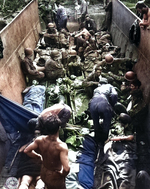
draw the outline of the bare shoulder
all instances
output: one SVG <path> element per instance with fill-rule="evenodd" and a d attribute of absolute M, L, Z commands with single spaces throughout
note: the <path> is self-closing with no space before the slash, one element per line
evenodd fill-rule
<path fill-rule="evenodd" d="M 61 141 L 59 141 L 58 145 L 58 149 L 61 150 L 67 150 L 68 152 L 68 147 L 66 143 Z"/>
<path fill-rule="evenodd" d="M 36 142 L 38 143 L 42 141 L 47 137 L 42 135 L 40 136 L 35 139 L 35 143 Z"/>

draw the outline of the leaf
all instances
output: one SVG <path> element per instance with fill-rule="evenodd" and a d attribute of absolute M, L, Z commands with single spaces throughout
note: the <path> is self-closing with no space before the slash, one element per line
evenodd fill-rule
<path fill-rule="evenodd" d="M 76 136 L 74 135 L 66 139 L 66 143 L 70 144 L 74 146 L 77 146 L 75 145 L 76 141 Z"/>

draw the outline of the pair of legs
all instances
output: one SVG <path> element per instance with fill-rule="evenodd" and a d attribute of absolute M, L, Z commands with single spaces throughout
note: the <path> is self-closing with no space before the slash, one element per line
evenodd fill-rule
<path fill-rule="evenodd" d="M 33 180 L 33 177 L 28 175 L 25 175 L 21 178 L 19 178 L 19 184 L 18 189 L 28 189 L 30 185 Z M 39 175 L 37 178 L 36 176 L 36 184 L 35 189 L 37 188 L 38 189 L 44 189 L 45 184 L 44 183 L 41 179 Z"/>
<path fill-rule="evenodd" d="M 92 119 L 93 119 L 95 134 L 95 138 L 97 143 L 104 143 L 107 139 L 111 122 L 112 116 L 112 110 L 111 106 L 107 100 L 106 98 L 101 95 L 100 95 L 96 97 L 93 97 L 89 104 L 89 107 Z M 101 120 L 103 120 L 102 122 L 101 124 Z"/>

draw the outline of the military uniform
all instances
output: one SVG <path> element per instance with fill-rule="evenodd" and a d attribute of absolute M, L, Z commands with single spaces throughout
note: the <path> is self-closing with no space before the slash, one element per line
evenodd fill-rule
<path fill-rule="evenodd" d="M 60 57 L 61 55 L 59 51 L 57 50 L 53 50 L 51 53 L 51 57 L 50 59 L 46 61 L 45 66 L 45 70 L 46 78 L 52 82 L 55 82 L 57 78 L 58 79 L 60 77 L 64 77 L 64 68 L 62 62 L 62 58 Z"/>
<path fill-rule="evenodd" d="M 89 107 L 92 119 L 93 119 L 95 134 L 95 138 L 97 142 L 103 144 L 104 146 L 104 142 L 107 140 L 111 122 L 112 117 L 114 113 L 112 108 L 115 104 L 117 101 L 118 96 L 116 91 L 114 87 L 112 85 L 108 84 L 102 84 L 101 86 L 96 88 L 94 91 L 94 95 L 89 104 Z M 103 122 L 101 123 L 100 124 L 100 119 L 103 119 Z"/>
<path fill-rule="evenodd" d="M 46 45 L 46 46 L 51 47 L 58 47 L 58 36 L 59 38 L 57 30 L 54 25 L 53 23 L 50 23 L 49 22 L 47 31 L 44 35 L 44 41 Z"/>

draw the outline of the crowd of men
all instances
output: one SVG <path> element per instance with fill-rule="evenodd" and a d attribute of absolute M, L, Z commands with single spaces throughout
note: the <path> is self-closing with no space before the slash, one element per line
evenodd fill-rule
<path fill-rule="evenodd" d="M 31 157 L 42 161 L 41 177 L 48 189 L 52 187 L 65 189 L 65 178 L 69 172 L 68 157 L 67 158 L 68 149 L 65 143 L 59 140 L 59 128 L 64 126 L 71 116 L 71 110 L 73 102 L 68 103 L 65 94 L 70 95 L 72 90 L 82 89 L 89 100 L 88 108 L 83 112 L 89 115 L 89 119 L 93 120 L 93 125 L 90 126 L 94 128 L 94 136 L 97 146 L 97 161 L 103 160 L 104 154 L 104 146 L 109 140 L 114 141 L 134 141 L 136 131 L 141 129 L 143 121 L 146 115 L 143 115 L 147 106 L 143 98 L 141 89 L 140 88 L 141 84 L 134 72 L 134 65 L 136 61 L 124 56 L 121 52 L 121 48 L 112 44 L 111 33 L 107 30 L 109 26 L 102 29 L 97 29 L 95 22 L 90 16 L 87 11 L 87 5 L 86 1 L 82 0 L 81 5 L 81 19 L 79 25 L 79 30 L 75 31 L 71 33 L 67 27 L 67 15 L 64 7 L 57 2 L 57 15 L 56 22 L 52 22 L 48 23 L 46 31 L 40 34 L 40 39 L 35 50 L 28 47 L 24 49 L 24 57 L 21 57 L 21 65 L 28 87 L 36 80 L 40 86 L 46 83 L 56 85 L 60 88 L 57 100 L 57 105 L 52 108 L 47 104 L 46 110 L 41 113 L 38 119 L 41 134 L 46 135 L 38 138 L 23 151 Z M 70 106 L 71 108 L 64 109 L 68 116 L 63 125 L 61 118 L 63 119 L 62 110 L 59 106 L 62 101 Z M 30 177 L 22 179 L 19 189 L 24 187 L 28 188 L 29 184 L 32 180 Z M 54 95 L 52 90 L 47 100 Z M 44 147 L 53 143 L 54 146 Z M 52 162 L 49 165 L 47 158 Z M 76 124 L 75 119 L 73 119 L 73 124 Z M 56 154 L 52 155 L 54 151 L 54 149 Z M 56 101 L 50 102 L 54 104 Z M 56 173 L 52 176 L 52 172 Z"/>

